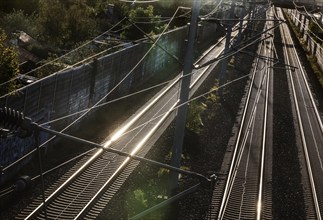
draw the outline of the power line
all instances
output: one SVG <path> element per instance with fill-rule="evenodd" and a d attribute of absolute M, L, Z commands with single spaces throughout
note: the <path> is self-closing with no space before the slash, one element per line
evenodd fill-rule
<path fill-rule="evenodd" d="M 32 86 L 35 84 L 45 80 L 55 75 L 56 75 L 61 72 L 69 69 L 79 65 L 87 61 L 103 54 L 109 51 L 119 47 L 123 47 L 123 45 L 117 45 L 110 48 L 104 50 L 82 60 L 75 63 L 74 64 L 64 68 L 64 69 L 58 71 L 52 74 L 42 78 L 30 84 L 24 86 L 8 93 L 4 95 L 1 96 L 0 99 L 16 93 Z"/>
<path fill-rule="evenodd" d="M 207 92 L 193 98 L 182 104 L 182 105 L 187 104 L 200 98 L 202 98 L 209 94 L 210 94 L 218 90 L 218 89 L 226 87 L 245 78 L 249 77 L 250 74 L 246 74 L 246 75 L 239 77 L 233 80 L 222 85 Z M 33 149 L 35 150 L 32 150 L 28 153 L 14 162 L 7 166 L 2 169 L 2 172 L 4 172 L 20 162 L 26 158 L 30 156 L 34 153 L 35 153 L 37 149 Z M 121 137 L 153 121 L 163 116 L 168 113 L 164 113 L 159 115 L 158 115 L 142 124 L 126 132 L 119 137 Z M 180 105 L 177 106 L 170 110 L 173 111 L 180 107 Z M 88 111 L 95 108 L 89 108 Z M 43 144 L 39 146 L 42 147 L 45 145 Z M 51 138 L 49 141 L 50 141 L 53 139 Z M 61 131 L 60 131 L 61 133 L 63 132 Z M 42 126 L 44 125 L 39 125 Z"/>
<path fill-rule="evenodd" d="M 91 111 L 94 109 L 114 91 L 121 83 L 125 81 L 125 80 L 139 65 L 147 56 L 164 34 L 168 28 L 172 20 L 166 25 L 166 26 L 162 32 L 155 41 L 150 48 L 144 55 L 130 71 L 121 79 L 117 85 L 113 88 L 103 97 L 90 108 L 86 111 L 80 116 L 67 126 L 59 132 L 62 133 L 65 131 L 86 115 Z M 9 165 L 5 168 L 2 170 L 4 171 L 15 165 L 26 158 L 33 154 L 37 149 L 32 150 L 23 156 L 18 160 Z M 53 137 L 46 141 L 38 147 L 40 148 L 44 146 L 57 137 L 53 135 Z M 173 18 L 175 17 L 179 9 L 178 7 L 173 16 Z"/>
<path fill-rule="evenodd" d="M 95 108 L 99 108 L 123 99 L 131 97 L 142 93 L 159 87 L 167 84 L 174 80 L 173 79 L 168 81 L 167 81 L 136 92 L 118 98 L 105 103 L 100 104 L 95 107 Z M 215 59 L 207 62 L 201 66 L 197 67 L 200 68 L 205 67 L 205 66 L 210 64 L 216 61 L 220 61 L 225 58 L 233 55 L 239 52 L 241 52 L 247 47 L 256 43 L 261 39 L 263 41 L 262 37 L 258 37 L 260 38 L 257 38 L 253 41 L 249 43 L 243 47 L 235 50 L 235 52 L 231 52 L 227 54 L 223 54 Z M 90 108 L 76 112 L 62 117 L 58 118 L 55 119 L 42 124 L 41 123 L 42 126 L 45 125 L 52 123 L 71 117 L 82 113 L 89 110 Z M 247 42 L 243 42 L 239 45 L 242 45 L 246 43 Z M 263 31 L 265 32 L 271 30 L 269 29 L 267 30 Z M 279 26 L 277 24 L 277 26 L 275 28 Z M 260 34 L 263 33 L 262 31 Z M 238 44 L 236 47 L 239 46 Z M 247 40 L 250 41 L 250 40 L 251 39 Z M 183 78 L 183 77 L 184 76 L 180 77 Z M 195 73 L 190 73 L 193 74 Z"/>
<path fill-rule="evenodd" d="M 133 21 L 133 23 L 138 24 L 152 24 L 159 23 L 168 22 L 173 18 L 171 17 L 158 17 L 156 18 L 163 19 L 165 20 L 153 21 L 146 22 L 144 21 Z M 182 7 L 178 7 L 181 9 L 188 10 L 190 11 L 186 12 L 183 14 L 175 17 L 174 19 L 180 18 L 184 17 L 190 13 L 191 9 L 190 8 Z M 132 17 L 132 19 L 150 19 L 152 18 L 146 17 Z"/>
<path fill-rule="evenodd" d="M 96 109 L 102 107 L 127 98 L 132 97 L 139 94 L 152 90 L 165 85 L 173 81 L 173 79 L 172 79 L 150 87 L 133 93 L 117 98 L 106 102 L 98 105 L 93 109 Z M 42 126 L 47 125 L 52 123 L 57 122 L 61 120 L 69 118 L 82 113 L 89 110 L 91 108 L 88 108 L 77 112 L 71 113 L 71 114 L 60 117 L 47 122 L 40 124 Z"/>
<path fill-rule="evenodd" d="M 102 54 L 108 51 L 119 47 L 123 47 L 123 45 L 117 45 L 110 48 L 106 49 L 91 56 L 87 58 L 77 62 L 65 68 L 58 71 L 38 80 L 31 83 L 13 91 L 1 96 L 0 99 L 5 97 L 16 93 L 31 86 L 40 81 L 48 78 L 51 77 L 56 74 L 74 67 L 81 64 Z M 106 33 L 113 32 L 111 31 L 125 20 L 128 19 L 125 17 L 107 31 L 105 32 L 93 39 L 66 54 L 47 63 L 30 71 L 27 73 L 16 77 L 4 83 L 0 84 L 1 85 L 8 83 L 14 80 L 29 74 L 39 69 L 52 63 L 53 63 L 59 59 L 64 57 L 81 48 L 94 41 L 98 38 L 106 34 Z M 176 56 L 172 55 L 167 52 L 167 50 L 163 49 L 163 50 L 175 59 L 177 60 L 177 62 L 181 63 Z M 188 8 L 180 6 L 181 7 L 178 7 L 175 13 L 176 14 L 179 10 L 180 9 L 190 10 L 190 8 Z M 169 23 L 175 19 L 184 15 L 180 15 L 180 16 L 175 17 L 173 16 L 170 20 L 169 18 Z M 118 30 L 118 31 L 122 31 L 122 30 L 134 25 L 133 23 L 123 28 Z M 152 38 L 147 35 L 146 36 L 150 39 Z M 169 25 L 168 23 L 167 28 L 168 30 Z M 158 43 L 156 45 L 160 47 Z"/>
<path fill-rule="evenodd" d="M 156 43 L 156 47 L 157 46 L 161 49 L 167 54 L 175 60 L 181 65 L 183 65 L 183 64 L 179 59 L 179 58 L 169 52 L 162 46 L 158 43 Z M 142 33 L 150 40 L 153 42 L 155 42 L 155 40 L 148 34 L 144 31 L 142 29 L 129 19 L 128 20 L 129 22 Z"/>
<path fill-rule="evenodd" d="M 319 23 L 317 21 L 315 16 L 308 12 L 305 6 L 298 6 L 293 0 L 294 6 L 295 4 L 295 8 L 299 13 L 304 14 L 297 9 L 298 8 L 303 8 L 306 13 L 317 26 L 323 31 L 323 29 Z"/>
<path fill-rule="evenodd" d="M 74 49 L 63 55 L 48 62 L 26 73 L 19 76 L 13 78 L 7 81 L 0 84 L 0 86 L 6 85 L 7 84 L 23 76 L 29 75 L 30 74 L 46 66 L 55 62 L 64 57 L 65 57 L 89 44 L 94 41 L 101 37 L 110 32 L 116 27 L 122 23 L 126 18 L 125 17 L 122 19 L 112 27 L 108 30 L 99 35 L 91 40 L 90 40 Z M 2 98 L 1 96 L 0 98 Z"/>
<path fill-rule="evenodd" d="M 127 95 L 109 101 L 98 105 L 93 108 L 95 109 L 106 106 L 107 105 L 124 99 L 149 91 L 167 84 L 173 81 L 173 79 L 169 80 L 161 83 L 144 89 Z M 197 67 L 199 69 L 206 66 L 206 64 L 210 64 L 216 61 L 220 61 L 226 57 L 231 56 L 239 52 L 242 52 L 245 48 L 258 42 L 261 38 L 260 36 L 259 38 L 257 38 L 253 41 L 249 43 L 242 48 L 235 50 L 235 52 L 231 52 L 227 54 L 223 54 L 219 57 L 206 63 L 201 66 Z M 61 120 L 69 118 L 87 111 L 92 108 L 88 108 L 83 110 L 66 115 L 41 124 L 41 126 L 47 125 Z M 247 42 L 243 42 L 239 45 L 243 45 Z M 187 77 L 185 76 L 181 76 L 180 79 L 184 77 Z M 191 75 L 195 73 L 192 73 L 188 75 Z M 239 46 L 238 44 L 236 47 Z"/>
<path fill-rule="evenodd" d="M 92 107 L 88 109 L 87 110 L 84 114 L 77 119 L 68 126 L 64 128 L 61 132 L 61 133 L 67 129 L 68 128 L 85 115 L 93 109 L 94 109 L 99 106 L 99 103 L 104 99 L 102 99 L 98 102 Z M 26 155 L 10 165 L 3 169 L 3 171 L 7 170 L 8 169 L 30 155 L 36 151 L 34 150 L 33 150 Z M 41 147 L 43 146 L 54 138 L 54 137 L 52 138 L 43 144 L 42 143 Z M 130 75 L 133 70 L 129 72 L 122 81 Z M 220 88 L 224 86 L 228 85 L 231 83 L 227 83 L 222 86 L 218 88 Z M 111 92 L 110 92 L 103 98 L 105 99 Z M 159 37 L 160 40 L 160 38 L 164 33 L 164 31 Z M 119 86 L 121 82 L 114 88 L 114 89 L 118 86 Z M 148 51 L 144 57 L 143 58 L 150 52 Z M 234 82 L 240 79 L 235 79 L 237 80 L 231 81 Z M 241 78 L 241 79 L 245 77 L 248 77 L 246 76 L 242 77 Z M 140 62 L 141 62 L 140 60 L 139 63 L 137 63 L 138 66 Z M 201 97 L 205 95 L 204 93 L 203 95 L 199 97 Z M 154 44 L 153 46 L 150 48 L 153 48 Z M 175 14 L 177 13 L 176 11 Z M 167 29 L 166 27 L 165 30 Z M 211 92 L 213 92 L 212 90 Z"/>
<path fill-rule="evenodd" d="M 176 110 L 179 108 L 183 105 L 189 104 L 189 103 L 199 99 L 205 97 L 205 96 L 217 91 L 219 89 L 225 88 L 226 87 L 234 83 L 244 79 L 250 76 L 250 74 L 246 74 L 246 75 L 239 77 L 229 82 L 225 83 L 222 85 L 212 89 L 211 90 L 200 95 L 190 99 L 186 102 L 179 105 L 169 110 L 171 112 Z M 168 113 L 164 113 L 156 116 L 147 121 L 142 124 L 137 126 L 121 135 L 120 137 L 121 137 L 132 132 L 137 129 L 138 129 L 155 120 L 162 117 Z"/>
<path fill-rule="evenodd" d="M 309 27 L 305 25 L 301 22 L 303 21 L 300 21 L 292 12 L 292 16 L 298 21 L 299 21 L 303 28 L 305 29 L 315 36 L 316 38 L 322 42 L 323 42 L 323 39 L 322 39 L 318 36 L 312 31 L 308 28 Z M 315 42 L 316 42 L 309 34 L 308 36 Z M 321 45 L 317 44 L 318 46 L 322 48 Z"/>
<path fill-rule="evenodd" d="M 205 15 L 201 16 L 203 18 L 208 18 L 212 16 L 213 14 L 217 12 L 219 7 L 223 1 L 224 0 L 220 0 L 220 1 L 211 12 Z"/>

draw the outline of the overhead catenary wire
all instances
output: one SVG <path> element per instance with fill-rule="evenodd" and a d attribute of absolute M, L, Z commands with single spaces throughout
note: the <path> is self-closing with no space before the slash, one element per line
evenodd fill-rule
<path fill-rule="evenodd" d="M 213 63 L 223 59 L 225 59 L 232 56 L 233 55 L 237 53 L 254 44 L 258 42 L 260 42 L 268 38 L 269 38 L 273 37 L 270 34 L 270 36 L 264 39 L 261 37 L 257 38 L 251 42 L 237 50 L 233 52 L 229 52 L 223 55 L 219 58 L 215 58 L 204 63 L 205 64 L 199 65 L 195 65 L 196 70 L 197 69 L 202 68 Z M 247 42 L 244 42 L 239 45 L 242 45 Z M 275 26 L 276 29 L 279 26 Z"/>
<path fill-rule="evenodd" d="M 91 148 L 91 149 L 78 155 L 59 164 L 58 165 L 43 172 L 42 175 L 44 176 L 53 172 L 68 164 L 77 160 L 81 158 L 94 151 L 97 148 Z M 16 184 L 14 184 L 6 188 L 1 190 L 0 193 L 0 198 L 1 198 L 11 193 L 16 191 Z M 41 175 L 39 174 L 31 178 L 31 181 L 35 181 L 40 178 Z"/>
<path fill-rule="evenodd" d="M 220 88 L 227 86 L 233 83 L 243 79 L 249 76 L 250 74 L 243 76 L 226 83 L 219 87 L 203 94 L 194 98 L 190 99 L 187 103 L 182 103 L 185 104 L 186 104 L 190 102 L 205 96 L 206 95 L 215 91 L 219 89 Z M 180 107 L 181 106 L 177 106 L 171 111 L 173 111 Z M 151 122 L 151 120 L 155 120 L 157 118 L 162 116 L 156 116 L 155 118 L 150 120 Z M 3 169 L 4 170 L 5 170 L 11 167 L 9 166 Z M 138 128 L 133 128 L 135 129 L 131 129 L 134 130 Z M 128 131 L 127 133 L 131 132 L 132 131 Z M 137 126 L 139 127 L 143 126 L 142 124 L 141 126 Z M 147 122 L 144 124 L 148 123 L 150 122 Z"/>
<path fill-rule="evenodd" d="M 220 87 L 222 87 L 228 85 L 234 82 L 244 78 L 248 76 L 247 74 L 246 76 L 244 76 L 235 80 L 234 79 L 231 83 L 227 83 Z M 11 167 L 12 166 L 7 166 L 7 167 L 2 170 L 5 170 Z M 93 107 L 91 108 L 89 108 L 88 111 L 92 110 L 93 109 L 95 108 Z M 204 93 L 202 96 L 199 96 L 201 97 L 205 95 Z M 189 101 L 195 100 L 193 99 Z M 196 98 L 194 99 L 197 99 L 199 97 Z M 28 157 L 30 155 L 29 153 Z M 214 91 L 209 91 L 212 92 Z M 21 159 L 23 159 L 22 157 Z"/>
<path fill-rule="evenodd" d="M 183 66 L 183 62 L 179 60 L 179 58 L 172 54 L 166 49 L 158 43 L 156 43 L 156 47 L 157 46 L 161 49 L 167 54 L 171 57 L 181 65 Z M 148 39 L 154 43 L 156 42 L 151 36 L 144 31 L 142 29 L 129 19 L 127 20 L 137 29 L 147 37 Z"/>
<path fill-rule="evenodd" d="M 106 100 L 106 98 L 128 78 L 130 74 L 132 74 L 134 71 L 143 61 L 154 48 L 158 42 L 164 34 L 172 21 L 172 19 L 165 27 L 161 34 L 158 37 L 148 50 L 143 56 L 137 63 L 120 81 L 104 96 L 97 102 L 91 107 L 89 108 L 76 119 L 67 126 L 60 131 L 62 133 L 65 131 L 81 119 L 91 111 L 97 107 L 102 101 Z M 10 168 L 23 160 L 33 154 L 36 150 L 32 150 L 23 156 L 18 160 L 12 163 L 2 170 L 4 171 Z M 53 136 L 48 140 L 43 143 L 39 146 L 40 148 L 44 146 L 53 140 L 57 136 Z M 179 8 L 173 13 L 173 17 L 174 19 L 179 10 Z"/>
<path fill-rule="evenodd" d="M 88 57 L 82 60 L 77 62 L 49 75 L 33 82 L 20 88 L 7 93 L 1 96 L 0 99 L 16 93 L 30 87 L 36 83 L 42 80 L 44 80 L 52 76 L 61 72 L 72 68 L 84 63 L 85 62 L 103 54 L 111 50 L 120 47 L 124 47 L 122 46 L 124 45 L 120 44 L 104 50 Z M 82 47 L 94 41 L 98 38 L 106 34 L 106 33 L 113 32 L 112 30 L 128 18 L 124 17 L 124 18 L 107 31 L 88 42 L 87 43 L 80 46 L 72 51 L 43 65 L 37 68 L 36 68 L 29 72 L 13 78 L 2 84 L 0 84 L 1 85 L 8 83 L 17 79 L 20 77 L 27 75 L 43 67 L 52 63 L 65 56 Z M 181 6 L 177 8 L 176 13 L 181 9 L 185 9 L 190 10 L 190 8 L 187 8 Z M 175 56 L 171 54 L 166 51 L 165 51 L 179 62 L 178 58 L 174 57 Z M 129 27 L 133 25 L 134 24 L 129 25 L 117 31 L 121 31 L 127 27 Z M 173 16 L 169 22 L 173 20 L 179 16 L 175 17 Z"/>
<path fill-rule="evenodd" d="M 74 115 L 74 114 L 73 113 L 73 115 Z"/>
<path fill-rule="evenodd" d="M 118 101 L 134 96 L 153 89 L 160 87 L 169 83 L 174 80 L 172 78 L 171 80 L 163 82 L 159 84 L 155 85 L 152 86 L 136 92 L 120 97 L 117 98 L 101 104 L 98 105 L 94 108 L 99 108 Z M 89 108 L 63 116 L 52 120 L 41 124 L 42 126 L 57 122 L 64 119 L 75 116 L 89 110 L 91 108 Z M 262 38 L 260 37 L 253 41 L 251 42 L 244 47 L 237 50 L 233 53 L 231 52 L 227 54 L 222 55 L 214 61 L 221 61 L 223 58 L 224 60 L 226 56 L 231 56 L 238 52 L 241 52 L 246 47 L 251 45 L 257 42 L 257 41 Z M 243 42 L 239 45 L 242 45 L 246 43 L 247 42 Z M 186 75 L 189 76 L 195 73 L 190 73 L 192 74 Z M 181 78 L 185 77 L 187 76 L 181 76 Z M 205 66 L 205 64 L 202 65 Z M 198 67 L 201 68 L 203 67 Z"/>
<path fill-rule="evenodd" d="M 125 95 L 103 103 L 96 106 L 94 109 L 100 108 L 118 101 L 138 95 L 142 93 L 147 92 L 149 91 L 165 85 L 173 81 L 173 79 L 166 81 L 141 90 L 127 95 Z M 46 122 L 39 125 L 43 126 L 63 120 L 77 115 L 89 110 L 91 108 L 86 108 L 86 109 L 76 112 L 60 117 Z"/>
<path fill-rule="evenodd" d="M 318 27 L 319 28 L 323 31 L 323 29 L 319 23 L 317 21 L 316 17 L 314 15 L 307 11 L 306 7 L 304 6 L 300 6 L 295 3 L 295 1 L 293 1 L 293 3 L 295 7 L 295 8 L 299 13 L 304 14 L 300 12 L 297 8 L 303 8 L 307 15 L 307 17 L 308 15 L 311 19 Z"/>
<path fill-rule="evenodd" d="M 187 104 L 198 99 L 205 97 L 205 96 L 214 92 L 221 88 L 228 86 L 245 78 L 249 77 L 250 73 L 246 75 L 242 76 L 224 84 L 207 92 L 193 98 L 187 101 L 187 102 L 177 106 L 175 108 L 171 109 L 171 111 L 175 111 L 176 110 L 183 105 Z M 43 171 L 43 175 L 46 175 L 60 168 L 65 165 L 78 159 L 82 157 L 96 149 L 97 148 L 93 148 L 89 150 L 66 161 L 44 172 Z M 163 114 L 158 115 L 142 124 L 128 131 L 121 135 L 121 137 L 135 130 L 140 128 L 153 121 L 164 116 L 167 113 L 163 113 Z M 14 192 L 14 185 L 10 187 L 1 191 L 0 194 L 0 198 L 10 193 Z M 36 180 L 41 176 L 39 175 L 32 177 L 31 180 Z M 8 169 L 8 167 L 7 167 L 2 170 L 4 171 Z M 44 125 L 39 125 L 42 126 Z"/>
<path fill-rule="evenodd" d="M 123 47 L 123 45 L 117 45 L 110 48 L 104 50 L 91 56 L 86 58 L 83 60 L 77 62 L 72 65 L 69 66 L 50 75 L 40 79 L 32 83 L 17 89 L 10 92 L 1 96 L 0 99 L 4 98 L 10 95 L 12 95 L 23 90 L 33 86 L 33 85 L 49 78 L 60 73 L 61 72 L 77 66 L 84 63 L 85 62 L 89 60 L 97 57 L 109 51 L 119 47 Z"/>
<path fill-rule="evenodd" d="M 165 20 L 150 21 L 133 21 L 133 23 L 138 24 L 152 24 L 159 23 L 168 22 L 173 18 L 171 17 L 156 17 L 160 19 L 164 19 Z M 181 18 L 182 18 L 188 15 L 189 13 L 190 15 L 191 9 L 189 8 L 183 7 L 179 7 L 180 9 L 189 10 L 183 14 L 180 15 L 175 17 L 174 19 Z M 147 17 L 132 17 L 132 19 L 149 19 L 151 20 L 151 18 Z"/>
<path fill-rule="evenodd" d="M 211 91 L 200 96 L 195 98 L 188 101 L 187 103 L 191 101 L 196 100 L 198 98 L 202 97 L 211 92 L 213 92 L 217 90 L 212 90 L 214 91 Z M 241 79 L 243 79 L 249 76 L 247 74 L 246 76 L 240 77 L 238 79 L 231 81 L 231 83 L 235 82 Z M 218 89 L 221 87 L 228 85 L 230 84 L 228 83 L 226 84 L 224 84 L 224 85 L 219 87 L 219 88 L 216 89 Z M 174 110 L 178 108 L 179 107 L 181 106 L 176 106 L 178 107 L 174 108 Z"/>
<path fill-rule="evenodd" d="M 305 30 L 306 28 L 306 31 L 310 32 L 314 37 L 322 42 L 323 42 L 323 39 L 322 39 L 318 36 L 312 31 L 307 27 L 309 26 L 304 25 L 293 13 L 292 15 L 299 23 L 300 21 L 300 23 Z M 316 42 L 312 37 L 311 35 L 307 35 L 315 42 Z M 317 45 L 322 48 L 322 46 L 318 44 Z"/>
<path fill-rule="evenodd" d="M 186 102 L 171 109 L 171 111 L 175 111 L 176 110 L 183 105 L 187 104 L 194 101 L 204 97 L 207 95 L 212 93 L 218 90 L 218 89 L 226 87 L 234 83 L 244 79 L 250 76 L 250 74 L 246 74 L 246 75 L 239 77 L 228 82 L 220 86 L 202 94 L 193 98 L 192 98 Z M 36 149 L 34 149 L 27 154 L 21 158 L 17 160 L 9 165 L 3 168 L 2 171 L 4 172 L 23 160 L 27 157 L 31 156 L 35 151 L 36 153 Z M 165 116 L 163 115 L 167 113 L 163 113 L 163 114 L 158 115 L 142 124 L 126 132 L 119 137 L 121 137 L 141 127 L 146 125 L 146 124 L 151 122 L 159 118 Z M 39 125 L 42 126 L 44 125 Z M 84 153 L 85 154 L 88 152 Z"/>
<path fill-rule="evenodd" d="M 28 75 L 44 67 L 53 63 L 54 63 L 60 59 L 65 57 L 82 48 L 86 46 L 94 41 L 110 32 L 116 27 L 120 25 L 126 18 L 125 17 L 122 19 L 114 25 L 108 30 L 99 35 L 83 44 L 72 50 L 59 57 L 56 58 L 26 73 L 19 76 L 17 76 L 5 82 L 2 82 L 0 85 L 1 86 L 5 85 L 23 76 L 24 76 Z M 2 98 L 1 96 L 0 98 Z"/>
<path fill-rule="evenodd" d="M 110 104 L 127 98 L 149 91 L 167 84 L 173 81 L 173 79 L 169 80 L 161 83 L 141 90 L 115 99 L 109 101 L 98 105 L 94 107 L 94 109 L 98 108 L 103 107 Z M 222 55 L 218 58 L 215 60 L 211 60 L 210 64 L 213 62 L 217 61 L 221 61 L 221 60 L 226 58 L 226 57 L 234 55 L 236 53 L 241 52 L 247 47 L 252 45 L 261 39 L 261 37 L 260 37 L 258 38 L 257 38 L 253 41 L 249 43 L 242 48 L 235 50 L 235 52 L 231 52 L 227 54 Z M 42 126 L 57 122 L 82 113 L 87 111 L 91 108 L 88 108 L 83 110 L 69 114 L 52 120 L 41 124 Z M 186 76 L 181 76 L 181 78 L 189 76 L 195 73 L 192 73 Z M 205 66 L 206 66 L 206 64 L 202 64 L 204 65 L 197 68 L 201 68 Z M 240 45 L 242 45 L 246 43 L 247 42 L 242 42 Z M 236 46 L 237 48 L 239 45 Z M 196 62 L 195 65 L 197 65 Z"/>
<path fill-rule="evenodd" d="M 224 0 L 220 0 L 220 1 L 211 12 L 205 15 L 199 16 L 203 18 L 208 18 L 215 14 L 218 10 L 219 7 L 223 1 Z"/>

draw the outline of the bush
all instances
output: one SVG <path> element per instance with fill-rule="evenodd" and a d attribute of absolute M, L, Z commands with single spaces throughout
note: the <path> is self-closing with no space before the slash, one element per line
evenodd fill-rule
<path fill-rule="evenodd" d="M 2 29 L 0 29 L 0 83 L 4 83 L 13 78 L 16 77 L 19 72 L 19 66 L 18 57 L 16 52 L 14 48 L 6 45 L 6 39 L 7 37 Z M 3 95 L 8 93 L 12 91 L 16 88 L 16 85 L 15 80 L 4 85 L 1 85 L 0 90 L 0 95 Z"/>
<path fill-rule="evenodd" d="M 25 14 L 22 10 L 14 10 L 14 11 L 4 16 L 1 22 L 1 27 L 9 34 L 13 32 L 16 32 L 17 30 L 26 32 L 29 35 L 33 37 L 37 37 L 40 33 L 40 28 L 39 23 L 38 23 L 36 14 L 29 15 Z"/>

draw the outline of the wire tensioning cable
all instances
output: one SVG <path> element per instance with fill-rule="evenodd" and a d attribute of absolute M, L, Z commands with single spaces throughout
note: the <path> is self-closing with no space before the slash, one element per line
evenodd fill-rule
<path fill-rule="evenodd" d="M 79 143 L 88 145 L 96 148 L 105 150 L 105 151 L 117 154 L 121 156 L 125 156 L 130 158 L 136 160 L 168 169 L 179 173 L 197 177 L 203 181 L 210 182 L 211 180 L 207 177 L 201 174 L 191 171 L 184 170 L 170 165 L 161 163 L 147 158 L 134 155 L 135 154 L 125 152 L 109 147 L 76 137 L 66 134 L 44 127 L 40 126 L 36 123 L 32 122 L 30 118 L 26 118 L 22 116 L 23 114 L 17 111 L 10 109 L 8 110 L 0 108 L 0 125 L 5 125 L 5 127 L 17 129 L 21 128 L 22 129 L 26 129 L 24 125 L 24 120 L 28 124 L 33 125 L 27 128 L 27 129 L 32 135 L 33 133 L 40 134 L 37 132 L 42 131 L 59 136 L 66 139 Z M 12 112 L 18 113 L 13 115 Z"/>
<path fill-rule="evenodd" d="M 100 104 L 94 108 L 99 108 L 107 105 L 112 103 L 129 97 L 145 92 L 170 83 L 174 79 L 167 81 L 150 87 L 139 91 L 131 94 L 126 95 L 122 97 L 117 98 L 113 100 L 111 100 L 105 103 Z M 45 125 L 52 123 L 68 118 L 82 113 L 90 109 L 89 108 L 63 116 L 52 120 L 45 123 L 41 124 L 42 126 Z M 225 56 L 223 57 L 218 57 L 220 58 L 216 61 L 222 61 L 220 60 L 225 59 Z M 235 51 L 239 52 L 242 52 L 244 48 L 243 49 L 237 50 Z M 235 54 L 229 53 L 225 55 L 234 55 Z M 255 43 L 255 41 L 254 41 L 249 44 L 251 45 Z M 242 42 L 241 45 L 245 43 L 247 42 Z M 195 73 L 192 73 L 188 75 L 188 76 L 193 74 Z M 181 78 L 182 78 L 187 76 L 182 76 Z M 257 38 L 256 40 L 258 40 Z"/>
<path fill-rule="evenodd" d="M 96 103 L 90 108 L 86 111 L 80 116 L 67 126 L 60 131 L 62 133 L 65 131 L 81 119 L 91 111 L 97 107 L 102 101 L 106 100 L 106 98 L 128 78 L 130 74 L 132 74 L 134 71 L 143 61 L 153 49 L 156 44 L 161 38 L 164 34 L 168 28 L 172 20 L 166 25 L 166 26 L 162 32 L 155 41 L 150 48 L 144 55 L 137 63 L 121 80 L 104 96 Z M 3 169 L 4 170 L 8 169 L 28 157 L 36 151 L 36 149 L 32 150 L 28 153 L 15 162 Z M 48 140 L 43 143 L 39 146 L 40 148 L 44 146 L 57 137 L 55 135 Z M 175 17 L 179 10 L 179 8 L 178 7 L 173 16 L 173 18 Z"/>

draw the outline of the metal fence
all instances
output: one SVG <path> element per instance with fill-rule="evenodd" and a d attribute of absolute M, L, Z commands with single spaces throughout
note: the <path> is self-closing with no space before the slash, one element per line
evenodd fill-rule
<path fill-rule="evenodd" d="M 115 89 L 114 94 L 123 95 L 128 93 L 140 84 L 145 82 L 157 74 L 165 74 L 165 69 L 172 65 L 181 66 L 178 62 L 159 47 L 155 46 L 141 62 L 141 60 L 153 44 L 149 41 L 140 43 L 97 59 L 77 67 L 61 72 L 56 73 L 51 76 L 40 80 L 20 90 L 13 95 L 0 99 L 0 106 L 13 108 L 24 113 L 27 117 L 31 117 L 33 121 L 41 124 L 70 114 L 84 110 L 92 106 L 107 95 L 114 87 L 120 83 Z M 34 148 L 33 139 L 21 139 L 16 137 L 0 138 L 0 165 L 4 167 L 16 160 L 29 151 Z M 188 27 L 183 27 L 169 32 L 162 36 L 158 44 L 180 60 L 183 59 L 185 44 L 185 39 Z M 50 125 L 53 129 L 60 129 L 66 126 L 74 120 L 77 116 L 73 116 Z M 6 176 L 0 176 L 0 185 L 6 178 Z M 44 135 L 42 137 L 43 141 L 48 137 Z M 214 33 L 216 30 L 208 30 Z"/>

